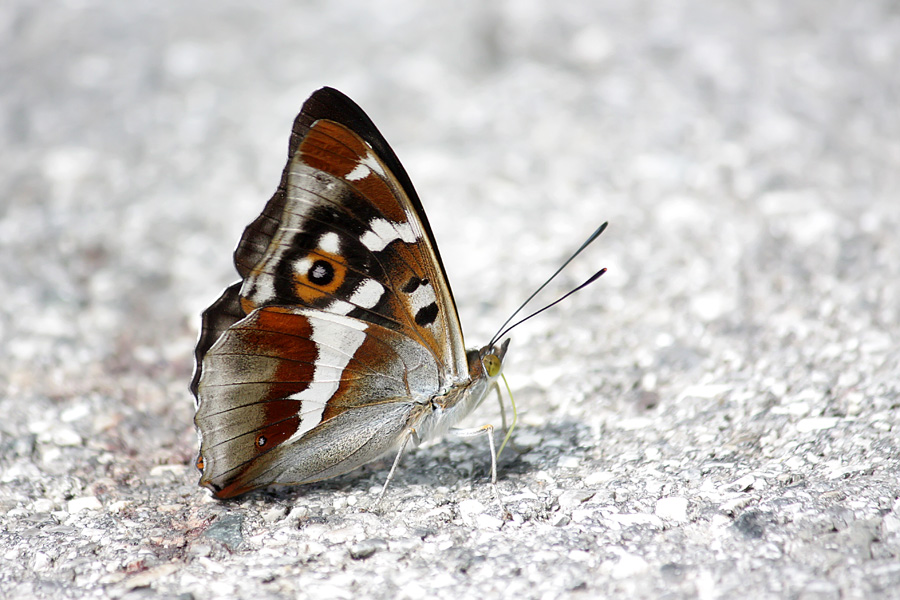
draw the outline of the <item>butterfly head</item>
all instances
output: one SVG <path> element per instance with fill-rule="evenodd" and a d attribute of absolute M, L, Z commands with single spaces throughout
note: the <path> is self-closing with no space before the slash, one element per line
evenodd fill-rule
<path fill-rule="evenodd" d="M 492 344 L 484 347 L 479 350 L 469 350 L 469 371 L 473 379 L 476 379 L 485 377 L 491 380 L 497 379 L 502 371 L 503 361 L 509 345 L 510 340 L 506 339 L 501 344 Z"/>

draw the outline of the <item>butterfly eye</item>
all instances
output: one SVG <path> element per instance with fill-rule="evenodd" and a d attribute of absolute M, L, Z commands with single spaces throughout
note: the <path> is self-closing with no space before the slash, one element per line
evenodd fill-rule
<path fill-rule="evenodd" d="M 489 354 L 483 358 L 483 364 L 486 372 L 490 377 L 494 377 L 498 375 L 500 371 L 501 367 L 501 361 L 499 357 L 494 354 Z"/>

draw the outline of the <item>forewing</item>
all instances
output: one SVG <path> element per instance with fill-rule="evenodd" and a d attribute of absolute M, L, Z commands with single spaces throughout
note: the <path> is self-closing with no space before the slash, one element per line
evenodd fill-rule
<path fill-rule="evenodd" d="M 465 350 L 455 304 L 431 230 L 417 196 L 401 164 L 374 125 L 354 103 L 335 90 L 324 88 L 310 97 L 297 119 L 291 139 L 289 160 L 280 187 L 259 218 L 247 228 L 235 254 L 236 265 L 244 279 L 240 299 L 245 313 L 266 305 L 300 305 L 370 321 L 401 332 L 427 347 L 451 383 L 459 380 L 466 372 Z"/>
<path fill-rule="evenodd" d="M 289 159 L 278 188 L 258 218 L 247 227 L 234 253 L 235 265 L 242 278 L 238 291 L 232 286 L 204 313 L 201 334 L 196 350 L 196 366 L 191 388 L 196 395 L 205 354 L 227 328 L 260 306 L 303 306 L 350 316 L 399 331 L 426 347 L 440 366 L 447 386 L 466 377 L 465 347 L 455 305 L 434 238 L 420 202 L 406 172 L 377 128 L 358 106 L 337 90 L 323 88 L 309 98 L 295 121 L 289 146 Z"/>

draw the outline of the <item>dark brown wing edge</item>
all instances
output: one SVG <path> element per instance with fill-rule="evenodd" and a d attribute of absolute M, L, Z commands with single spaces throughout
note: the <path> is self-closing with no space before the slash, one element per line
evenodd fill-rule
<path fill-rule="evenodd" d="M 195 367 L 190 386 L 190 390 L 198 400 L 198 387 L 202 372 L 202 361 L 208 350 L 229 327 L 246 316 L 240 305 L 240 297 L 241 281 L 228 287 L 217 300 L 202 313 L 201 330 L 195 350 Z"/>

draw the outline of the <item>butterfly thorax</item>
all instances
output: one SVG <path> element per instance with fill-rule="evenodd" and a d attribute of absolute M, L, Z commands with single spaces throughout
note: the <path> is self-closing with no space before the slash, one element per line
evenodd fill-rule
<path fill-rule="evenodd" d="M 409 423 L 421 441 L 440 436 L 456 425 L 479 406 L 499 376 L 502 369 L 502 361 L 508 347 L 508 340 L 500 347 L 487 346 L 477 349 L 469 349 L 466 354 L 469 378 L 452 386 L 447 392 L 432 397 L 426 410 L 412 414 Z"/>

